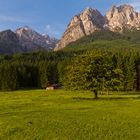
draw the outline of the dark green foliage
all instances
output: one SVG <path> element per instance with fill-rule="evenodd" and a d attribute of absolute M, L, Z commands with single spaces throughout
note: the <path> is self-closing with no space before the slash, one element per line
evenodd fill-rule
<path fill-rule="evenodd" d="M 96 90 L 105 91 L 122 91 L 140 90 L 140 53 L 133 51 L 127 51 L 117 52 L 100 50 L 94 50 L 92 51 L 87 51 L 83 52 L 79 51 L 75 52 L 60 52 L 56 53 L 48 52 L 43 52 L 28 54 L 9 56 L 5 56 L 1 57 L 0 62 L 1 66 L 0 67 L 0 88 L 3 90 L 13 90 L 21 88 L 28 88 L 26 87 L 35 88 L 44 88 L 49 85 L 56 84 L 64 85 L 68 89 L 87 89 L 92 91 Z M 12 83 L 11 81 L 12 78 Z"/>
<path fill-rule="evenodd" d="M 6 65 L 1 65 L 0 68 L 0 89 L 3 90 L 13 90 L 17 89 L 17 70 L 15 66 L 13 65 L 8 64 Z"/>
<path fill-rule="evenodd" d="M 0 90 L 13 90 L 23 88 L 46 88 L 46 86 L 54 84 L 59 84 L 66 87 L 68 89 L 84 89 L 94 91 L 125 91 L 140 90 L 140 45 L 139 38 L 140 32 L 127 32 L 124 34 L 118 34 L 107 31 L 102 32 L 98 32 L 91 35 L 83 38 L 73 43 L 69 44 L 66 48 L 61 51 L 55 52 L 38 52 L 21 54 L 9 55 L 0 55 Z"/>
<path fill-rule="evenodd" d="M 108 50 L 116 52 L 117 51 L 125 51 L 136 50 L 140 51 L 140 31 L 130 32 L 126 31 L 126 32 L 122 34 L 116 33 L 109 31 L 104 30 L 106 31 L 97 32 L 90 35 L 82 38 L 74 42 L 69 44 L 68 46 L 64 48 L 64 51 L 71 51 L 75 50 L 79 51 L 95 50 L 100 50 L 104 51 Z"/>
<path fill-rule="evenodd" d="M 47 72 L 48 66 L 48 64 L 44 62 L 40 62 L 39 65 L 39 85 L 41 88 L 45 88 L 48 84 L 48 75 L 47 77 L 48 74 L 48 70 Z"/>
<path fill-rule="evenodd" d="M 109 71 L 111 66 L 108 65 L 107 62 L 108 64 L 107 58 L 104 57 L 104 56 L 92 54 L 93 55 L 81 56 L 76 59 L 72 65 L 67 67 L 65 74 L 65 77 L 64 84 L 67 89 L 75 89 L 82 90 L 80 89 L 91 90 L 103 90 L 101 89 L 105 88 L 104 81 Z M 108 76 L 107 78 L 109 78 Z"/>
<path fill-rule="evenodd" d="M 20 88 L 33 87 L 37 87 L 38 85 L 38 75 L 37 77 L 38 73 L 38 69 L 34 66 L 26 65 L 24 64 L 20 65 L 22 64 L 18 65 L 17 66 L 17 70 L 18 74 L 17 72 L 18 80 L 18 87 Z"/>
<path fill-rule="evenodd" d="M 109 53 L 99 53 L 97 54 L 93 53 L 86 55 L 80 56 L 72 63 L 74 64 L 69 65 L 65 71 L 65 75 L 64 84 L 67 89 L 78 90 L 88 90 L 95 91 L 93 90 L 100 91 L 127 91 L 136 90 L 136 76 L 135 57 L 135 52 L 127 54 L 124 54 L 126 53 L 113 54 L 109 56 Z"/>
<path fill-rule="evenodd" d="M 58 76 L 57 63 L 53 62 L 52 62 L 48 64 L 48 80 L 50 85 L 53 84 L 57 84 L 58 82 L 58 78 L 59 80 Z"/>
<path fill-rule="evenodd" d="M 1 56 L 0 59 L 0 74 L 1 78 L 0 82 L 0 86 L 2 90 L 11 90 L 17 89 L 24 88 L 45 88 L 49 85 L 61 83 L 62 82 L 60 82 L 62 78 L 60 78 L 63 74 L 64 65 L 67 65 L 75 55 L 75 53 L 73 52 L 56 52 L 58 53 L 52 52 L 35 52 L 37 53 L 20 54 L 16 54 L 12 56 L 6 55 Z M 12 74 L 7 71 L 2 70 L 6 67 L 8 67 L 11 71 L 12 73 L 12 69 L 11 67 L 9 68 L 9 62 L 16 70 L 16 74 L 14 75 L 17 80 L 16 81 L 16 88 L 15 86 L 11 89 L 11 87 L 9 84 L 7 85 L 3 82 L 7 82 L 6 78 L 9 78 L 5 76 L 8 75 L 10 80 L 11 78 L 12 80 Z M 76 54 L 78 55 L 82 52 L 78 52 Z M 61 64 L 62 68 L 59 68 L 60 65 L 58 64 Z M 7 74 L 8 72 L 9 74 L 9 75 Z M 4 85 L 4 89 L 3 87 Z"/>

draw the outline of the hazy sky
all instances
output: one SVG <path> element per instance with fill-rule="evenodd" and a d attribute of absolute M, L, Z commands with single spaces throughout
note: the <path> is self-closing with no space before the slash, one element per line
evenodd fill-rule
<path fill-rule="evenodd" d="M 32 28 L 41 33 L 47 33 L 52 36 L 59 38 L 65 30 L 72 17 L 76 14 L 80 13 L 82 11 L 87 7 L 97 8 L 103 14 L 105 14 L 109 8 L 113 5 L 118 5 L 126 3 L 132 5 L 136 8 L 135 9 L 140 11 L 140 0 L 0 0 L 0 31 L 11 28 L 10 29 L 14 30 L 19 27 L 24 26 L 28 26 Z"/>

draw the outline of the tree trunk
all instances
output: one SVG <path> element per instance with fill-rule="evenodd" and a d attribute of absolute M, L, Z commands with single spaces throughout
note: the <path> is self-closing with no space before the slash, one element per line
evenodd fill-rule
<path fill-rule="evenodd" d="M 95 90 L 93 91 L 94 95 L 94 98 L 97 99 L 98 98 L 98 94 L 97 90 Z"/>

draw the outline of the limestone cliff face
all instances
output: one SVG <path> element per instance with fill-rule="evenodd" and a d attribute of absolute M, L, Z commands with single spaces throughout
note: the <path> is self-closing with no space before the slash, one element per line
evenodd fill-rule
<path fill-rule="evenodd" d="M 68 27 L 62 38 L 54 50 L 56 51 L 63 48 L 70 43 L 77 40 L 82 37 L 90 34 L 96 31 L 97 31 L 101 30 L 103 26 L 105 21 L 104 18 L 99 11 L 95 9 L 87 8 L 84 12 L 78 15 L 74 16 L 72 20 L 68 26 Z"/>
<path fill-rule="evenodd" d="M 61 49 L 63 48 L 70 43 L 75 41 L 79 39 L 84 36 L 89 35 L 97 31 L 105 30 L 109 30 L 115 32 L 122 32 L 125 30 L 140 30 L 140 13 L 136 12 L 132 6 L 128 5 L 122 5 L 120 6 L 114 6 L 109 10 L 105 16 L 102 16 L 102 15 L 98 10 L 90 8 L 86 8 L 81 14 L 74 16 L 72 20 L 68 26 L 67 30 L 66 30 L 58 44 L 56 46 L 54 50 L 56 51 Z"/>
<path fill-rule="evenodd" d="M 140 13 L 135 12 L 134 8 L 132 6 L 126 5 L 122 5 L 118 7 L 114 6 L 108 11 L 105 17 L 106 17 L 106 27 L 112 31 L 124 32 L 122 31 L 125 29 L 131 30 L 133 29 L 140 30 Z"/>

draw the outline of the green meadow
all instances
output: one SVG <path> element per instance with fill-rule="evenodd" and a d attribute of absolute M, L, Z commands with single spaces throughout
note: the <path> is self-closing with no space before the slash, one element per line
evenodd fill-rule
<path fill-rule="evenodd" d="M 37 90 L 28 90 L 26 91 L 4 92 L 0 92 L 0 140 L 140 140 L 140 94 L 135 92 L 123 93 L 113 93 L 109 95 L 99 95 L 99 99 L 95 100 L 91 92 L 81 91 L 69 91 L 59 90 L 55 91 Z"/>

